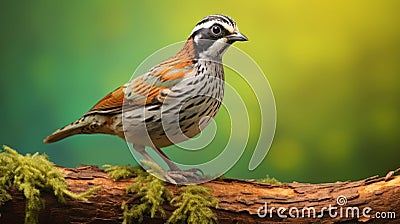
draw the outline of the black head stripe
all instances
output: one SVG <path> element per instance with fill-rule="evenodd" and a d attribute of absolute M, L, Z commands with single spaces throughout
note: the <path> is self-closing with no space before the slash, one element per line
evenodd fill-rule
<path fill-rule="evenodd" d="M 216 21 L 214 20 L 220 21 L 229 25 L 232 27 L 235 27 L 236 25 L 235 21 L 231 18 L 227 16 L 218 14 L 216 15 L 211 15 L 206 17 L 200 21 L 197 25 L 200 25 L 209 21 Z"/>

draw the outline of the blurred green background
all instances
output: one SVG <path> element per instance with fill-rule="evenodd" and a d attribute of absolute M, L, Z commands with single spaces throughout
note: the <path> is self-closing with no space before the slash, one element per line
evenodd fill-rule
<path fill-rule="evenodd" d="M 400 166 L 400 30 L 399 1 L 248 1 L 240 4 L 229 1 L 97 1 L 1 1 L 0 6 L 0 94 L 1 116 L 0 143 L 9 145 L 22 153 L 45 152 L 57 165 L 73 167 L 82 164 L 120 164 L 135 163 L 125 142 L 114 136 L 98 135 L 73 137 L 51 145 L 42 144 L 42 139 L 56 129 L 77 119 L 105 94 L 129 80 L 136 67 L 148 56 L 157 50 L 169 44 L 186 39 L 195 24 L 206 15 L 217 13 L 228 14 L 236 20 L 241 31 L 249 37 L 250 42 L 235 45 L 254 58 L 266 75 L 274 92 L 277 108 L 277 126 L 275 139 L 267 157 L 257 169 L 250 172 L 247 168 L 256 138 L 252 137 L 244 156 L 227 174 L 231 177 L 248 178 L 261 178 L 268 174 L 282 181 L 319 182 L 342 180 L 356 180 L 377 174 L 384 175 L 388 171 Z M 223 111 L 217 117 L 217 123 L 227 121 Z M 222 127 L 217 130 L 222 135 L 230 131 Z M 180 158 L 170 149 L 166 154 Z M 257 119 L 252 118 L 252 124 L 257 125 Z"/>

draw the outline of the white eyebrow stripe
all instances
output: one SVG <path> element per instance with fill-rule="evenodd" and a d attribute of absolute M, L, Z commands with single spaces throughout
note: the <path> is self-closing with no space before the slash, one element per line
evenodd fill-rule
<path fill-rule="evenodd" d="M 229 17 L 227 16 L 216 14 L 217 15 L 212 15 L 219 18 L 224 21 L 228 21 L 230 26 L 236 26 L 235 22 Z"/>
<path fill-rule="evenodd" d="M 217 24 L 221 25 L 222 26 L 231 33 L 234 33 L 235 29 L 235 28 L 224 22 L 222 22 L 218 20 L 211 20 L 213 21 L 209 21 L 196 26 L 195 26 L 190 35 L 190 36 L 197 31 L 203 28 L 210 28 L 212 25 Z"/>

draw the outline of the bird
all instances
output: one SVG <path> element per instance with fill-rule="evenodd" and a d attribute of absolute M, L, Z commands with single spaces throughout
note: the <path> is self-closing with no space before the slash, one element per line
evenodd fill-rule
<path fill-rule="evenodd" d="M 247 37 L 239 31 L 237 24 L 231 17 L 220 14 L 206 16 L 197 23 L 181 49 L 173 56 L 152 67 L 148 71 L 117 88 L 99 101 L 79 119 L 57 130 L 44 139 L 44 143 L 52 143 L 77 134 L 92 134 L 99 133 L 115 135 L 132 144 L 133 148 L 147 160 L 154 162 L 153 158 L 146 152 L 146 147 L 154 151 L 165 161 L 170 170 L 165 173 L 164 178 L 175 183 L 187 181 L 193 171 L 182 171 L 175 163 L 168 159 L 167 155 L 160 149 L 192 138 L 201 132 L 210 122 L 220 108 L 224 93 L 224 72 L 222 57 L 228 48 L 237 41 L 248 41 Z"/>

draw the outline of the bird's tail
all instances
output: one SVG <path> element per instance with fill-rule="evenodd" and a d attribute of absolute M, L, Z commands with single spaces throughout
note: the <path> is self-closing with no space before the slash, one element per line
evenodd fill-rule
<path fill-rule="evenodd" d="M 73 135 L 85 133 L 85 129 L 89 127 L 92 122 L 88 119 L 84 117 L 76 121 L 57 130 L 43 140 L 44 143 L 51 143 L 59 141 L 65 138 Z"/>

